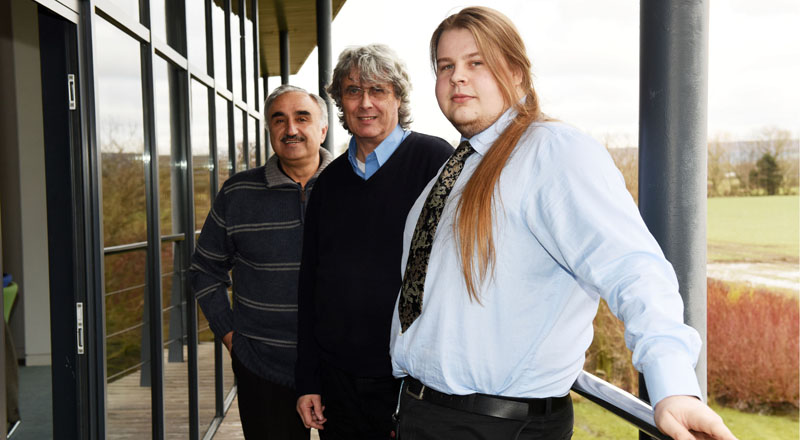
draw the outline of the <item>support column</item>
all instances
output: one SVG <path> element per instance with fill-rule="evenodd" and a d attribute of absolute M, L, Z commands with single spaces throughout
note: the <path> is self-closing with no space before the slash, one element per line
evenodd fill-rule
<path fill-rule="evenodd" d="M 316 0 L 317 48 L 318 46 L 318 61 L 319 95 L 327 102 L 328 120 L 328 124 L 329 128 L 326 139 L 322 146 L 332 153 L 334 145 L 332 125 L 333 127 L 333 107 L 331 99 L 326 93 L 325 88 L 331 78 L 332 71 L 331 66 L 331 32 L 332 10 L 331 0 Z"/>
<path fill-rule="evenodd" d="M 704 398 L 706 393 L 706 217 L 707 177 L 707 106 L 709 0 L 675 0 L 651 1 L 641 0 L 640 5 L 640 35 L 639 207 L 644 220 L 676 271 L 684 304 L 684 320 L 701 334 L 703 345 L 696 371 Z M 643 380 L 640 384 L 640 393 L 645 392 Z"/>
<path fill-rule="evenodd" d="M 289 63 L 289 37 L 288 30 L 280 30 L 279 33 L 280 55 L 280 63 L 281 81 L 281 85 L 289 83 L 290 68 Z"/>

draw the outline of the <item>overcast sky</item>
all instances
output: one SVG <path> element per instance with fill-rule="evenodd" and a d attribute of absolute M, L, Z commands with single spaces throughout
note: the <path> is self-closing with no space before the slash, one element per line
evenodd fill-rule
<path fill-rule="evenodd" d="M 458 134 L 440 113 L 433 94 L 434 80 L 428 61 L 428 43 L 432 32 L 442 19 L 465 6 L 482 4 L 499 10 L 511 18 L 521 32 L 532 62 L 536 88 L 546 113 L 576 126 L 600 139 L 611 137 L 618 146 L 635 145 L 638 134 L 639 2 L 631 0 L 502 0 L 468 2 L 441 0 L 408 0 L 401 2 L 382 0 L 348 0 L 332 24 L 332 48 L 335 59 L 346 46 L 379 43 L 390 45 L 407 64 L 414 89 L 412 93 L 412 129 L 440 136 L 450 141 L 458 140 Z M 800 136 L 800 31 L 800 0 L 712 0 L 710 4 L 708 137 L 724 134 L 734 139 L 750 139 L 761 127 L 774 126 L 791 130 L 794 136 Z M 317 87 L 317 54 L 315 50 L 291 82 L 314 91 Z M 338 146 L 350 138 L 336 123 L 335 142 Z M 279 85 L 279 78 L 271 78 L 270 88 Z"/>

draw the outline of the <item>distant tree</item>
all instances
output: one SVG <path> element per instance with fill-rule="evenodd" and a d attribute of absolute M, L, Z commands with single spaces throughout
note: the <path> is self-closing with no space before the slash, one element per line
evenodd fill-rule
<path fill-rule="evenodd" d="M 772 126 L 767 126 L 758 131 L 755 136 L 758 152 L 762 155 L 767 154 L 771 155 L 780 170 L 781 179 L 778 188 L 786 195 L 797 188 L 798 180 L 797 140 L 792 139 L 792 133 L 788 130 Z M 758 187 L 764 188 L 759 182 Z"/>
<path fill-rule="evenodd" d="M 765 190 L 768 195 L 773 195 L 777 194 L 782 182 L 783 178 L 780 167 L 775 157 L 769 153 L 764 153 L 760 159 L 756 162 L 756 168 L 751 173 L 751 181 L 754 176 L 759 187 Z"/>
<path fill-rule="evenodd" d="M 708 196 L 727 196 L 731 194 L 733 185 L 729 176 L 733 170 L 730 155 L 725 146 L 728 141 L 728 135 L 724 134 L 718 134 L 708 142 L 708 155 L 707 159 L 708 173 Z"/>

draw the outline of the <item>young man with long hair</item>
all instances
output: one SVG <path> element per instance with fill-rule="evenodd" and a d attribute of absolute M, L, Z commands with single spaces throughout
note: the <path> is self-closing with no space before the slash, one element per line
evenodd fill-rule
<path fill-rule="evenodd" d="M 683 307 L 675 273 L 645 225 L 610 156 L 601 145 L 569 125 L 551 120 L 542 113 L 531 77 L 531 66 L 520 34 L 507 17 L 489 8 L 471 7 L 450 16 L 439 25 L 431 40 L 431 59 L 436 75 L 436 96 L 442 112 L 461 133 L 463 141 L 437 178 L 430 182 L 409 212 L 404 235 L 403 284 L 391 330 L 391 351 L 394 375 L 405 378 L 399 404 L 399 435 L 406 439 L 564 439 L 572 436 L 573 413 L 568 391 L 582 369 L 585 352 L 592 340 L 592 323 L 601 296 L 626 326 L 626 342 L 633 352 L 633 364 L 645 374 L 658 428 L 676 439 L 711 438 L 730 440 L 734 438 L 720 418 L 702 402 L 694 369 L 702 343 L 696 331 L 682 322 Z"/>

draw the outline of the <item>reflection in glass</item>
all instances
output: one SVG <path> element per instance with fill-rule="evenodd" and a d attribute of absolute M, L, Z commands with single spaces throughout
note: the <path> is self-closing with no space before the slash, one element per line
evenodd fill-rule
<path fill-rule="evenodd" d="M 231 26 L 231 58 L 233 94 L 235 99 L 243 99 L 242 92 L 241 42 L 240 3 L 241 0 L 230 0 L 232 13 L 230 18 Z"/>
<path fill-rule="evenodd" d="M 209 111 L 209 89 L 199 82 L 192 80 L 191 91 L 192 95 L 191 122 L 191 132 L 193 175 L 195 229 L 199 231 L 208 215 L 211 205 L 211 178 L 214 166 L 211 160 L 210 150 Z M 213 378 L 214 353 L 214 336 L 202 311 L 198 305 L 198 368 L 200 376 L 203 380 L 199 387 L 199 395 L 200 403 L 199 422 L 201 429 L 201 434 L 209 425 L 215 414 L 214 397 L 214 381 L 208 382 L 207 378 Z"/>
<path fill-rule="evenodd" d="M 216 99 L 216 121 L 217 139 L 218 175 L 219 188 L 221 188 L 225 181 L 229 178 L 232 173 L 232 164 L 230 158 L 230 148 L 228 124 L 228 106 L 230 102 L 217 94 Z"/>
<path fill-rule="evenodd" d="M 256 155 L 256 125 L 255 118 L 248 117 L 247 131 L 249 162 L 249 168 L 254 168 L 257 166 Z"/>
<path fill-rule="evenodd" d="M 202 72 L 207 73 L 208 69 L 207 63 L 206 28 L 205 2 L 196 0 L 188 0 L 186 4 L 187 28 L 187 35 L 188 57 L 189 63 L 201 69 Z"/>
<path fill-rule="evenodd" d="M 166 18 L 167 13 L 166 10 L 165 0 L 150 0 L 151 26 L 151 33 L 158 37 L 165 42 L 167 41 Z"/>
<path fill-rule="evenodd" d="M 164 377 L 165 433 L 167 438 L 189 438 L 188 381 L 182 380 L 188 373 L 188 365 L 183 337 L 186 333 L 185 306 L 180 270 L 183 265 L 181 260 L 183 241 L 161 243 L 162 329 L 162 340 L 164 351 Z M 179 183 L 181 178 L 178 160 L 180 144 L 172 135 L 172 115 L 177 112 L 177 100 L 172 90 L 178 87 L 179 75 L 175 68 L 160 57 L 154 57 L 154 90 L 156 125 L 156 138 L 159 166 L 159 192 L 160 230 L 162 236 L 183 232 L 180 217 Z"/>
<path fill-rule="evenodd" d="M 212 5 L 213 37 L 214 65 L 214 76 L 217 86 L 221 89 L 228 89 L 227 72 L 226 68 L 227 64 L 227 56 L 225 38 L 225 0 L 213 0 Z"/>
<path fill-rule="evenodd" d="M 210 140 L 209 121 L 209 109 L 208 88 L 195 80 L 192 80 L 191 89 L 191 144 L 193 176 L 195 229 L 200 230 L 210 209 L 211 189 L 211 177 L 214 165 L 211 160 L 209 145 Z"/>
<path fill-rule="evenodd" d="M 105 247 L 147 241 L 144 167 L 144 145 L 140 51 L 140 44 L 103 19 L 97 17 L 95 29 L 95 64 L 98 124 L 97 133 L 101 155 L 103 232 Z M 145 309 L 145 282 L 146 252 L 142 249 L 124 253 L 108 254 L 104 257 L 104 293 L 105 311 L 107 419 L 109 438 L 127 438 L 149 437 L 151 430 L 151 400 L 149 351 L 142 349 L 142 342 L 148 338 Z"/>
<path fill-rule="evenodd" d="M 244 26 L 245 58 L 246 75 L 245 76 L 246 80 L 247 102 L 254 106 L 255 95 L 254 54 L 253 46 L 254 40 L 254 26 L 253 11 L 250 5 L 254 4 L 250 0 L 246 0 L 246 5 L 245 9 L 246 13 Z"/>
<path fill-rule="evenodd" d="M 107 0 L 112 4 L 121 12 L 126 14 L 135 19 L 136 23 L 140 21 L 139 4 L 139 0 Z"/>
<path fill-rule="evenodd" d="M 247 169 L 247 162 L 245 156 L 244 142 L 243 111 L 234 106 L 234 140 L 236 159 L 236 172 Z"/>

